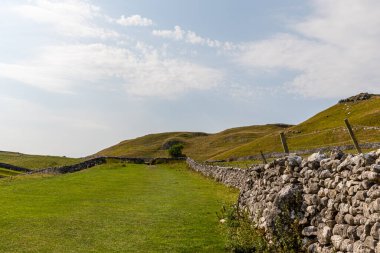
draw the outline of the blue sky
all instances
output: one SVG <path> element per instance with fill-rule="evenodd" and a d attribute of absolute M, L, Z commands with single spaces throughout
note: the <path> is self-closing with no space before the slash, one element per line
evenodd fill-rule
<path fill-rule="evenodd" d="M 116 0 L 6 0 L 0 2 L 0 112 L 1 116 L 0 133 L 1 144 L 0 149 L 30 153 L 75 156 L 89 155 L 120 141 L 151 133 L 171 131 L 196 131 L 215 132 L 237 126 L 272 123 L 298 123 L 333 104 L 339 99 L 364 91 L 380 93 L 380 73 L 378 69 L 380 62 L 380 2 L 375 0 L 246 1 L 188 0 L 132 0 L 128 1 Z"/>

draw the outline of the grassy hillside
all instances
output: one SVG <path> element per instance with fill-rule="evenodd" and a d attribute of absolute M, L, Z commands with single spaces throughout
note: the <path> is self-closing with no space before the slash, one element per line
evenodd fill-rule
<path fill-rule="evenodd" d="M 0 152 L 0 163 L 5 163 L 26 168 L 34 169 L 61 166 L 74 164 L 82 161 L 85 159 L 72 158 L 53 156 L 30 155 L 12 152 Z"/>
<path fill-rule="evenodd" d="M 184 163 L 158 166 L 108 164 L 77 173 L 55 176 L 34 175 L 0 180 L 0 238 L 0 252 L 198 252 L 224 252 L 225 239 L 220 232 L 216 212 L 220 210 L 223 204 L 231 204 L 236 201 L 238 192 L 217 183 L 187 169 Z"/>
<path fill-rule="evenodd" d="M 289 128 L 284 131 L 287 137 L 290 150 L 301 150 L 329 146 L 334 146 L 352 144 L 347 131 L 345 128 L 344 119 L 348 118 L 358 138 L 360 143 L 371 142 L 380 142 L 380 97 L 376 96 L 368 100 L 353 102 L 348 102 L 334 105 L 326 110 L 319 113 L 311 118 L 300 124 Z M 261 150 L 265 152 L 282 152 L 282 147 L 278 133 L 272 133 L 253 141 L 212 157 L 212 159 L 223 159 L 231 157 L 238 157 L 256 154 Z"/>
<path fill-rule="evenodd" d="M 300 124 L 295 126 L 277 125 L 252 126 L 229 129 L 219 133 L 214 134 L 181 132 L 154 134 L 145 136 L 131 140 L 124 141 L 116 145 L 99 152 L 95 155 L 150 157 L 167 156 L 167 151 L 163 148 L 166 143 L 175 142 L 180 142 L 184 144 L 184 153 L 193 158 L 200 160 L 215 160 L 253 155 L 257 155 L 261 151 L 266 153 L 275 152 L 282 152 L 281 142 L 279 136 L 279 132 L 285 132 L 288 140 L 288 144 L 291 151 L 302 150 L 328 146 L 337 146 L 351 144 L 350 138 L 344 124 L 344 119 L 348 118 L 353 126 L 355 132 L 361 143 L 370 142 L 380 142 L 380 96 L 375 96 L 367 100 L 352 102 L 339 103 L 319 113 L 311 118 Z"/>
<path fill-rule="evenodd" d="M 166 144 L 173 142 L 178 142 L 183 143 L 185 147 L 183 152 L 187 155 L 196 159 L 205 160 L 209 158 L 225 152 L 236 147 L 250 142 L 271 133 L 284 130 L 289 125 L 273 124 L 272 125 L 254 126 L 242 127 L 230 129 L 214 134 L 187 132 L 173 132 L 169 133 L 153 134 L 130 140 L 124 141 L 116 145 L 101 151 L 95 155 L 114 156 L 147 157 L 163 157 L 167 156 Z"/>

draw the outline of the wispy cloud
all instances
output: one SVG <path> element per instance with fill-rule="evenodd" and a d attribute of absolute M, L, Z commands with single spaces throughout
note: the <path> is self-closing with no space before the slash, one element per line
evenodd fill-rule
<path fill-rule="evenodd" d="M 114 19 L 108 16 L 97 6 L 85 0 L 31 0 L 24 4 L 14 4 L 11 9 L 20 16 L 30 19 L 34 22 L 46 24 L 61 35 L 69 37 L 58 45 L 41 45 L 38 49 L 34 48 L 35 54 L 27 59 L 15 60 L 11 62 L 0 62 L 0 76 L 10 79 L 41 89 L 53 92 L 70 93 L 75 93 L 79 87 L 99 87 L 110 90 L 120 89 L 131 95 L 143 96 L 170 97 L 184 93 L 190 90 L 206 90 L 214 88 L 223 81 L 224 75 L 222 71 L 175 56 L 170 57 L 160 52 L 157 46 L 148 46 L 136 39 L 134 43 L 128 40 L 128 36 L 122 33 L 117 33 L 117 24 L 125 26 L 152 26 L 153 21 L 140 15 L 136 15 Z M 192 42 L 197 39 L 193 35 Z"/>
<path fill-rule="evenodd" d="M 321 0 L 313 0 L 312 13 L 302 20 L 290 26 L 291 32 L 274 34 L 271 38 L 259 41 L 234 43 L 217 40 L 177 26 L 170 30 L 150 28 L 155 23 L 150 19 L 139 14 L 117 18 L 110 17 L 99 7 L 86 0 L 30 0 L 23 4 L 12 4 L 13 12 L 36 23 L 44 25 L 58 34 L 66 36 L 59 45 L 41 45 L 39 49 L 33 48 L 37 53 L 35 57 L 7 62 L 0 62 L 0 75 L 39 88 L 56 92 L 75 92 L 76 87 L 85 85 L 100 86 L 111 89 L 120 88 L 131 94 L 142 96 L 170 97 L 174 94 L 182 94 L 190 90 L 208 90 L 216 87 L 221 83 L 228 83 L 228 76 L 223 69 L 208 66 L 200 59 L 186 54 L 188 46 L 202 46 L 215 49 L 223 54 L 225 64 L 233 67 L 242 66 L 257 74 L 261 71 L 290 71 L 292 75 L 285 84 L 278 80 L 274 88 L 279 86 L 291 93 L 301 94 L 308 97 L 340 97 L 361 91 L 380 92 L 380 75 L 377 69 L 380 63 L 380 33 L 378 33 L 380 5 L 377 0 L 339 0 L 335 1 Z M 158 44 L 143 47 L 137 46 L 146 43 L 143 38 L 134 38 L 133 43 L 129 40 L 129 34 L 123 32 L 119 25 L 128 26 L 149 27 L 144 31 L 156 37 L 188 44 L 186 48 L 171 48 L 171 43 L 167 48 L 168 54 L 163 53 Z M 185 55 L 172 53 L 175 50 L 185 51 Z M 209 54 L 214 54 L 215 50 L 210 50 Z M 259 83 L 252 77 L 253 82 L 248 83 Z M 193 47 L 192 52 L 198 48 Z"/>
<path fill-rule="evenodd" d="M 213 48 L 223 49 L 228 50 L 236 49 L 237 47 L 238 46 L 230 42 L 222 42 L 217 40 L 213 40 L 209 38 L 205 38 L 198 35 L 194 32 L 189 30 L 184 30 L 179 26 L 175 26 L 173 30 L 153 30 L 152 34 L 159 37 L 170 39 L 178 41 L 182 41 L 195 45 L 200 45 L 207 46 Z"/>
<path fill-rule="evenodd" d="M 119 19 L 116 20 L 117 23 L 124 26 L 149 26 L 153 25 L 153 21 L 150 19 L 143 17 L 139 15 L 134 15 L 127 17 L 126 18 L 123 14 Z"/>
<path fill-rule="evenodd" d="M 211 68 L 177 59 L 165 58 L 156 50 L 140 45 L 133 50 L 105 45 L 106 44 L 85 44 L 54 46 L 45 48 L 38 58 L 16 64 L 0 64 L 0 76 L 6 77 L 15 80 L 46 90 L 56 92 L 74 92 L 77 86 L 101 86 L 105 89 L 123 88 L 129 94 L 141 96 L 147 96 L 168 97 L 181 94 L 189 90 L 206 90 L 216 87 L 223 79 L 223 73 Z"/>
<path fill-rule="evenodd" d="M 321 0 L 313 0 L 314 12 L 304 20 L 293 25 L 293 34 L 278 34 L 269 39 L 257 42 L 248 42 L 238 58 L 239 62 L 252 70 L 285 69 L 291 70 L 297 73 L 286 85 L 288 91 L 310 97 L 343 97 L 360 91 L 380 92 L 380 72 L 376 70 L 380 64 L 380 35 L 379 31 L 380 21 L 378 14 L 380 10 L 380 2 L 373 0 L 358 1 L 354 0 L 339 0 L 335 1 Z"/>
<path fill-rule="evenodd" d="M 64 0 L 60 1 L 54 0 L 31 0 L 24 4 L 15 5 L 10 9 L 20 16 L 30 19 L 35 22 L 52 25 L 55 30 L 61 35 L 76 37 L 84 37 L 105 38 L 118 36 L 118 33 L 112 30 L 101 27 L 96 24 L 97 19 L 102 19 L 106 20 L 106 17 L 101 13 L 100 8 L 86 1 Z"/>

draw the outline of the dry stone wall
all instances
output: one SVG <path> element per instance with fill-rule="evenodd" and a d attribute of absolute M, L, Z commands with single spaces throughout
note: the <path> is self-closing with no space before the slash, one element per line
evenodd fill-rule
<path fill-rule="evenodd" d="M 354 156 L 345 154 L 340 151 L 332 152 L 329 156 L 321 153 L 316 153 L 305 159 L 295 155 L 291 155 L 277 159 L 269 164 L 256 166 L 246 170 L 198 164 L 189 158 L 187 162 L 191 168 L 217 180 L 223 183 L 240 189 L 238 204 L 240 208 L 246 209 L 259 227 L 265 230 L 268 237 L 279 236 L 290 229 L 292 224 L 297 224 L 300 229 L 303 244 L 307 252 L 330 253 L 334 252 L 375 253 L 380 253 L 380 150 Z"/>
<path fill-rule="evenodd" d="M 96 157 L 77 164 L 70 165 L 58 167 L 52 167 L 33 170 L 31 169 L 20 167 L 4 163 L 0 163 L 0 168 L 4 168 L 10 170 L 31 174 L 36 173 L 46 173 L 61 174 L 77 172 L 86 169 L 99 165 L 107 163 L 107 159 L 112 159 L 124 162 L 136 164 L 146 164 L 151 165 L 167 163 L 174 162 L 183 161 L 187 159 L 183 157 L 177 158 L 141 158 L 119 157 L 113 157 L 107 156 L 109 157 Z"/>
<path fill-rule="evenodd" d="M 32 173 L 44 173 L 63 174 L 77 172 L 86 169 L 99 165 L 104 164 L 107 162 L 106 158 L 102 157 L 98 157 L 100 158 L 96 158 L 85 161 L 77 164 L 59 167 L 57 167 L 42 169 L 33 171 Z"/>
<path fill-rule="evenodd" d="M 0 163 L 0 168 L 2 168 L 15 171 L 22 172 L 30 172 L 33 170 L 25 168 L 12 165 L 4 163 Z"/>
<path fill-rule="evenodd" d="M 240 169 L 241 168 L 225 167 L 217 166 L 198 163 L 191 158 L 187 158 L 187 163 L 189 167 L 198 172 L 199 172 L 208 177 L 214 178 L 215 180 L 224 184 L 231 187 L 239 188 L 239 189 L 243 187 L 245 181 L 249 174 L 250 170 Z"/>

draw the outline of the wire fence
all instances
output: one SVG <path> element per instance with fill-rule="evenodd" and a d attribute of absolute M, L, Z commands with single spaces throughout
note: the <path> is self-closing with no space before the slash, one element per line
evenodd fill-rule
<path fill-rule="evenodd" d="M 355 125 L 352 126 L 352 130 L 360 134 L 359 145 L 355 145 L 352 140 L 357 138 L 355 136 L 350 138 L 349 129 L 343 126 L 326 129 L 317 130 L 310 133 L 302 133 L 293 131 L 285 132 L 286 140 L 290 140 L 288 144 L 285 140 L 285 145 L 289 148 L 291 153 L 296 153 L 299 155 L 304 155 L 313 153 L 318 152 L 325 152 L 330 151 L 335 149 L 339 149 L 343 151 L 348 150 L 352 150 L 356 149 L 361 152 L 361 148 L 365 149 L 369 149 L 380 148 L 380 127 L 375 126 Z M 312 145 L 308 145 L 303 147 L 298 144 L 293 146 L 292 150 L 292 145 L 296 143 L 297 139 L 301 139 L 306 137 L 315 136 L 315 138 L 321 137 L 321 135 L 328 134 L 330 133 L 336 135 L 339 133 L 344 133 L 344 136 L 337 136 L 341 141 L 328 142 L 323 144 Z M 284 156 L 287 153 L 283 152 L 273 152 L 269 153 L 258 154 L 242 157 L 231 159 L 228 160 L 262 160 L 264 155 L 264 158 L 276 158 Z M 376 133 L 372 136 L 363 136 L 363 131 L 369 133 Z M 281 143 L 279 137 L 278 139 L 279 143 Z M 282 143 L 284 147 L 285 150 L 284 142 Z"/>

